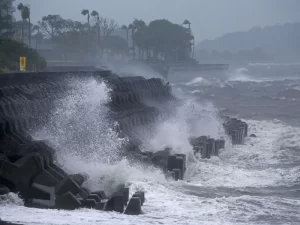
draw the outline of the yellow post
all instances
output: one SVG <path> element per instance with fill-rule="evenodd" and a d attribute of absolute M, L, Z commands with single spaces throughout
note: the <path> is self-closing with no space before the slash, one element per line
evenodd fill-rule
<path fill-rule="evenodd" d="M 20 57 L 20 71 L 25 72 L 26 70 L 26 57 Z"/>

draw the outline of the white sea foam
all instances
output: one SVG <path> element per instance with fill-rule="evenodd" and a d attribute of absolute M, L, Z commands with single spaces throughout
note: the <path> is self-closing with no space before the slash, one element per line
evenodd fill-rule
<path fill-rule="evenodd" d="M 162 224 L 220 224 L 224 225 L 239 224 L 276 224 L 273 220 L 278 219 L 283 225 L 292 220 L 300 221 L 299 215 L 300 205 L 299 199 L 293 199 L 274 196 L 251 196 L 246 193 L 239 196 L 225 197 L 208 197 L 219 193 L 217 187 L 228 188 L 233 191 L 250 187 L 258 188 L 284 186 L 289 186 L 299 182 L 300 167 L 280 167 L 280 165 L 298 162 L 300 155 L 292 154 L 299 149 L 300 129 L 286 125 L 277 120 L 269 121 L 261 121 L 249 120 L 249 134 L 255 133 L 258 138 L 247 138 L 245 145 L 231 146 L 227 139 L 226 149 L 222 150 L 219 158 L 215 157 L 209 160 L 196 157 L 189 160 L 188 170 L 184 181 L 177 182 L 166 180 L 163 174 L 157 169 L 140 165 L 133 165 L 124 158 L 119 160 L 119 147 L 124 140 L 118 138 L 106 117 L 107 111 L 105 104 L 108 97 L 105 85 L 91 81 L 82 84 L 87 92 L 82 92 L 78 89 L 71 89 L 71 93 L 58 103 L 66 110 L 56 111 L 48 128 L 39 134 L 42 139 L 46 134 L 53 146 L 60 146 L 61 162 L 68 171 L 73 173 L 82 172 L 87 173 L 91 178 L 84 184 L 93 190 L 100 189 L 111 190 L 121 184 L 126 183 L 131 189 L 131 193 L 137 190 L 144 190 L 146 194 L 146 200 L 143 210 L 144 214 L 137 217 L 111 212 L 100 212 L 95 210 L 83 209 L 74 211 L 31 209 L 23 207 L 18 198 L 5 204 L 0 204 L 0 218 L 5 220 L 27 224 L 126 224 Z M 178 106 L 171 118 L 157 125 L 153 136 L 145 138 L 148 147 L 155 151 L 161 150 L 165 147 L 173 147 L 174 152 L 192 154 L 192 149 L 188 142 L 188 138 L 193 135 L 209 135 L 216 138 L 222 137 L 224 133 L 216 116 L 217 111 L 211 103 L 201 104 L 192 99 L 187 99 L 184 103 Z M 72 139 L 75 131 L 79 131 L 81 136 L 87 138 L 87 142 L 79 143 Z M 78 124 L 74 123 L 74 119 L 79 120 Z M 227 195 L 231 195 L 230 190 Z"/>
<path fill-rule="evenodd" d="M 282 185 L 290 185 L 297 181 L 299 172 L 299 166 L 293 169 L 276 167 L 282 160 L 282 156 L 289 153 L 286 149 L 297 146 L 300 129 L 286 126 L 279 121 L 258 121 L 250 120 L 249 125 L 249 133 L 255 133 L 258 138 L 248 138 L 245 145 L 233 147 L 229 145 L 220 154 L 220 158 L 213 157 L 209 160 L 202 160 L 193 163 L 194 173 L 188 175 L 187 181 L 176 182 L 165 180 L 161 174 L 156 170 L 128 165 L 126 161 L 121 162 L 118 169 L 96 167 L 90 166 L 91 177 L 98 176 L 97 172 L 110 174 L 117 177 L 126 177 L 127 183 L 131 190 L 145 190 L 147 200 L 143 207 L 144 214 L 137 217 L 85 209 L 73 211 L 32 209 L 10 204 L 0 207 L 0 214 L 2 219 L 27 224 L 37 223 L 42 224 L 128 224 L 136 224 L 137 219 L 141 224 L 153 224 L 157 223 L 164 224 L 221 224 L 225 225 L 238 224 L 275 224 L 269 221 L 272 215 L 277 215 L 276 218 L 282 222 L 291 220 L 288 218 L 300 219 L 298 213 L 300 206 L 300 201 L 296 199 L 290 199 L 278 197 L 250 196 L 246 194 L 240 196 L 224 197 L 206 197 L 212 194 L 221 194 L 213 188 L 222 187 L 234 188 L 275 186 Z M 77 168 L 84 168 L 81 164 Z"/>

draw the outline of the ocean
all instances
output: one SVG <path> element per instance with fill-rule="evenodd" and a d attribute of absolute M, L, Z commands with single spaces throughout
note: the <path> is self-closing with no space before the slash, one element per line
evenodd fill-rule
<path fill-rule="evenodd" d="M 72 211 L 25 208 L 21 199 L 15 194 L 11 193 L 0 200 L 0 216 L 1 220 L 25 224 L 65 225 L 78 224 L 125 224 L 171 224 L 186 225 L 213 224 L 231 225 L 240 224 L 255 225 L 300 224 L 300 64 L 295 64 L 249 64 L 243 68 L 234 68 L 221 77 L 197 76 L 190 80 L 171 83 L 174 95 L 185 102 L 177 107 L 170 118 L 156 125 L 151 135 L 141 133 L 144 137 L 143 147 L 147 150 L 157 151 L 166 146 L 172 147 L 174 152 L 187 154 L 188 158 L 187 172 L 183 181 L 175 181 L 166 179 L 162 172 L 155 168 L 132 163 L 123 156 L 119 149 L 124 139 L 119 139 L 103 115 L 110 114 L 104 103 L 109 99 L 107 87 L 94 81 L 88 81 L 83 84 L 74 83 L 74 88 L 57 103 L 56 111 L 52 113 L 52 120 L 45 128 L 31 131 L 33 135 L 40 140 L 46 138 L 57 150 L 59 163 L 63 165 L 65 170 L 71 173 L 86 173 L 89 177 L 85 184 L 90 190 L 102 188 L 109 192 L 124 182 L 130 188 L 131 194 L 141 190 L 145 191 L 146 201 L 142 209 L 144 214 L 137 216 L 130 216 L 113 212 L 105 212 L 88 209 L 81 209 Z M 188 142 L 188 137 L 196 135 L 208 135 L 215 138 L 226 137 L 219 118 L 219 113 L 237 117 L 246 121 L 249 126 L 249 134 L 255 134 L 256 138 L 247 136 L 245 144 L 232 146 L 227 140 L 225 149 L 221 151 L 219 157 L 204 159 L 193 155 L 193 151 Z M 83 134 L 85 142 L 78 140 Z"/>

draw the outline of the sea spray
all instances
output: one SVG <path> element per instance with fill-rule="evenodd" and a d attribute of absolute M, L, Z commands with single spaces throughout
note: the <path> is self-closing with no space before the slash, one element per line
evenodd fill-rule
<path fill-rule="evenodd" d="M 110 195 L 122 185 L 129 185 L 136 180 L 141 180 L 157 181 L 161 182 L 165 181 L 165 177 L 162 171 L 151 166 L 145 166 L 137 162 L 133 164 L 124 156 L 123 144 L 128 140 L 119 137 L 114 128 L 116 122 L 109 120 L 110 109 L 106 106 L 110 99 L 109 93 L 110 89 L 103 83 L 99 83 L 93 79 L 76 79 L 69 83 L 65 95 L 55 102 L 55 108 L 51 113 L 51 117 L 49 123 L 42 129 L 35 132 L 34 137 L 38 139 L 46 139 L 49 144 L 56 149 L 57 163 L 62 166 L 65 171 L 69 173 L 83 173 L 88 175 L 88 179 L 83 185 L 92 190 L 103 190 Z"/>

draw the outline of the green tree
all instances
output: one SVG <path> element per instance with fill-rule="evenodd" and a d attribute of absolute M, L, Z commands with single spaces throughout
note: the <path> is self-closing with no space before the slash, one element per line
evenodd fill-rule
<path fill-rule="evenodd" d="M 19 69 L 19 60 L 20 56 L 25 56 L 27 59 L 27 70 L 29 71 L 39 69 L 37 70 L 42 70 L 46 68 L 46 63 L 45 59 L 40 56 L 37 51 L 31 48 L 29 48 L 26 44 L 10 39 L 0 39 L 0 68 L 2 69 L 6 69 L 12 71 L 18 71 Z"/>
<path fill-rule="evenodd" d="M 190 43 L 190 47 L 191 45 L 190 49 L 190 53 L 192 56 L 193 58 L 194 54 L 194 47 L 195 43 L 194 36 L 191 42 Z M 191 30 L 191 22 L 188 20 L 184 20 L 183 25 L 188 25 L 188 30 L 190 34 L 192 33 Z"/>
<path fill-rule="evenodd" d="M 189 20 L 184 20 L 183 24 L 186 25 L 188 25 L 189 32 L 191 30 L 191 26 L 190 28 L 191 24 Z"/>
<path fill-rule="evenodd" d="M 28 33 L 29 47 L 31 44 L 31 31 L 30 14 L 30 10 L 29 6 L 24 5 L 21 3 L 20 3 L 17 8 L 21 13 L 21 17 L 23 22 L 22 31 L 22 41 L 24 41 L 24 26 L 27 21 L 28 21 Z"/>
<path fill-rule="evenodd" d="M 13 30 L 12 17 L 9 11 L 10 9 L 9 2 L 5 1 L 0 1 L 0 38 L 8 38 L 12 36 L 13 34 Z"/>
<path fill-rule="evenodd" d="M 135 58 L 135 54 L 136 56 L 135 52 L 136 54 L 135 50 L 136 52 L 135 47 L 135 43 L 134 34 L 135 28 L 133 24 L 132 23 L 128 25 L 128 29 L 131 30 L 132 44 L 132 46 L 131 50 L 132 48 L 132 54 L 134 60 Z"/>
<path fill-rule="evenodd" d="M 129 46 L 129 30 L 127 26 L 126 25 L 122 25 L 121 29 L 125 30 L 126 32 L 126 36 L 127 46 Z"/>
<path fill-rule="evenodd" d="M 106 37 L 103 41 L 103 45 L 105 49 L 115 53 L 122 54 L 127 54 L 128 52 L 128 48 L 126 40 L 118 36 L 111 35 L 111 36 Z"/>
<path fill-rule="evenodd" d="M 177 24 L 174 24 L 167 20 L 156 20 L 149 23 L 148 28 L 148 44 L 152 51 L 155 58 L 162 58 L 166 60 L 186 60 L 190 57 L 189 54 L 190 42 L 193 38 L 190 32 L 185 28 Z"/>
<path fill-rule="evenodd" d="M 149 30 L 146 23 L 142 20 L 135 19 L 132 24 L 134 29 L 133 38 L 135 44 L 138 48 L 138 55 L 139 59 L 144 59 L 145 52 L 147 52 L 147 56 L 148 58 L 148 54 L 149 42 L 148 44 L 149 36 Z"/>
<path fill-rule="evenodd" d="M 89 27 L 90 27 L 90 14 L 89 10 L 85 9 L 84 8 L 81 12 L 82 15 L 87 16 L 87 19 Z"/>
<path fill-rule="evenodd" d="M 21 2 L 17 7 L 18 10 L 20 11 L 22 20 L 22 41 L 24 41 L 24 21 L 26 18 L 24 13 L 23 12 L 24 6 Z"/>
<path fill-rule="evenodd" d="M 97 31 L 97 40 L 96 45 L 99 51 L 100 49 L 101 36 L 100 31 L 100 17 L 98 12 L 94 10 L 93 10 L 91 14 L 92 18 L 93 17 L 96 24 L 95 23 L 95 28 Z"/>
<path fill-rule="evenodd" d="M 47 38 L 54 39 L 59 36 L 62 32 L 64 27 L 65 20 L 59 15 L 53 15 L 49 14 L 48 16 L 44 16 L 42 19 L 42 21 L 38 21 L 38 25 L 40 28 L 41 33 Z"/>

